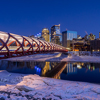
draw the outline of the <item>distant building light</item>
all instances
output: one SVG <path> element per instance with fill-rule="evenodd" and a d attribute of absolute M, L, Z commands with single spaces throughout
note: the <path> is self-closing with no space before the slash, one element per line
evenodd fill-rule
<path fill-rule="evenodd" d="M 43 30 L 49 30 L 45 28 L 44 28 Z"/>

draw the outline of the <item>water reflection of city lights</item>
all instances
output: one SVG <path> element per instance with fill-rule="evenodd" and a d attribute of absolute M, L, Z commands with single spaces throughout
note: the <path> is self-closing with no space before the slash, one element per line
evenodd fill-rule
<path fill-rule="evenodd" d="M 35 65 L 35 69 L 37 72 L 41 72 L 41 68 L 40 68 L 36 66 Z"/>
<path fill-rule="evenodd" d="M 78 63 L 77 66 L 77 68 L 80 69 L 82 68 L 82 65 L 81 67 Z"/>
<path fill-rule="evenodd" d="M 94 69 L 95 71 L 95 66 L 89 66 L 89 70 L 93 71 Z"/>

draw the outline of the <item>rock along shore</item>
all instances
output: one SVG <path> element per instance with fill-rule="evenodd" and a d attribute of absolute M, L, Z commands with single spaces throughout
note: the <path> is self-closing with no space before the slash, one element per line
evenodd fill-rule
<path fill-rule="evenodd" d="M 83 82 L 67 81 L 56 79 L 51 78 L 41 77 L 37 75 L 30 75 L 24 74 L 10 73 L 6 71 L 2 70 L 0 72 L 0 100 L 62 100 L 76 100 L 80 99 L 85 100 L 99 100 L 100 96 L 100 85 L 96 84 L 94 84 Z"/>

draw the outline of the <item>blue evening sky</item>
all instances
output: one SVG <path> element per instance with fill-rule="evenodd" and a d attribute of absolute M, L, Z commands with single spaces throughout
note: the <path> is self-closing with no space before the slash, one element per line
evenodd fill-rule
<path fill-rule="evenodd" d="M 90 33 L 91 32 L 96 35 L 96 39 L 97 38 L 99 37 L 100 27 L 100 0 L 0 0 L 0 31 L 10 32 L 21 35 L 26 35 L 26 36 L 30 35 L 34 35 L 42 31 L 42 28 L 46 28 L 45 27 L 50 29 L 50 27 L 56 24 L 61 24 L 61 32 L 66 30 L 67 29 L 71 31 L 77 31 L 79 35 L 83 36 L 87 33 L 84 32 L 87 31 L 89 35 Z"/>

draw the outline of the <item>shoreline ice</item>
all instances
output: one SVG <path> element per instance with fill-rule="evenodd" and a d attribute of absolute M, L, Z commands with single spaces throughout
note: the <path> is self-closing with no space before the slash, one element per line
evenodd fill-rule
<path fill-rule="evenodd" d="M 2 98 L 6 100 L 17 100 L 15 99 L 24 100 L 22 99 L 26 100 L 30 99 L 31 100 L 61 100 L 59 99 L 68 100 L 75 100 L 79 99 L 86 100 L 84 99 L 92 100 L 90 99 L 95 100 L 93 99 L 99 100 L 100 96 L 100 86 L 99 84 L 95 84 L 84 82 L 68 81 L 56 79 L 44 77 L 41 77 L 37 75 L 24 74 L 10 73 L 4 70 L 1 70 L 0 73 L 0 98 Z"/>
<path fill-rule="evenodd" d="M 70 55 L 72 56 L 68 55 L 65 55 L 61 53 L 57 53 L 51 54 L 52 53 L 49 53 L 45 54 L 36 54 L 27 56 L 17 57 L 16 57 L 5 59 L 3 60 L 12 61 L 20 61 L 18 62 L 25 61 L 45 61 L 52 62 L 50 61 L 57 62 L 61 62 L 59 61 L 64 62 L 87 62 L 96 63 L 100 63 L 100 57 L 96 56 L 84 56 Z"/>

